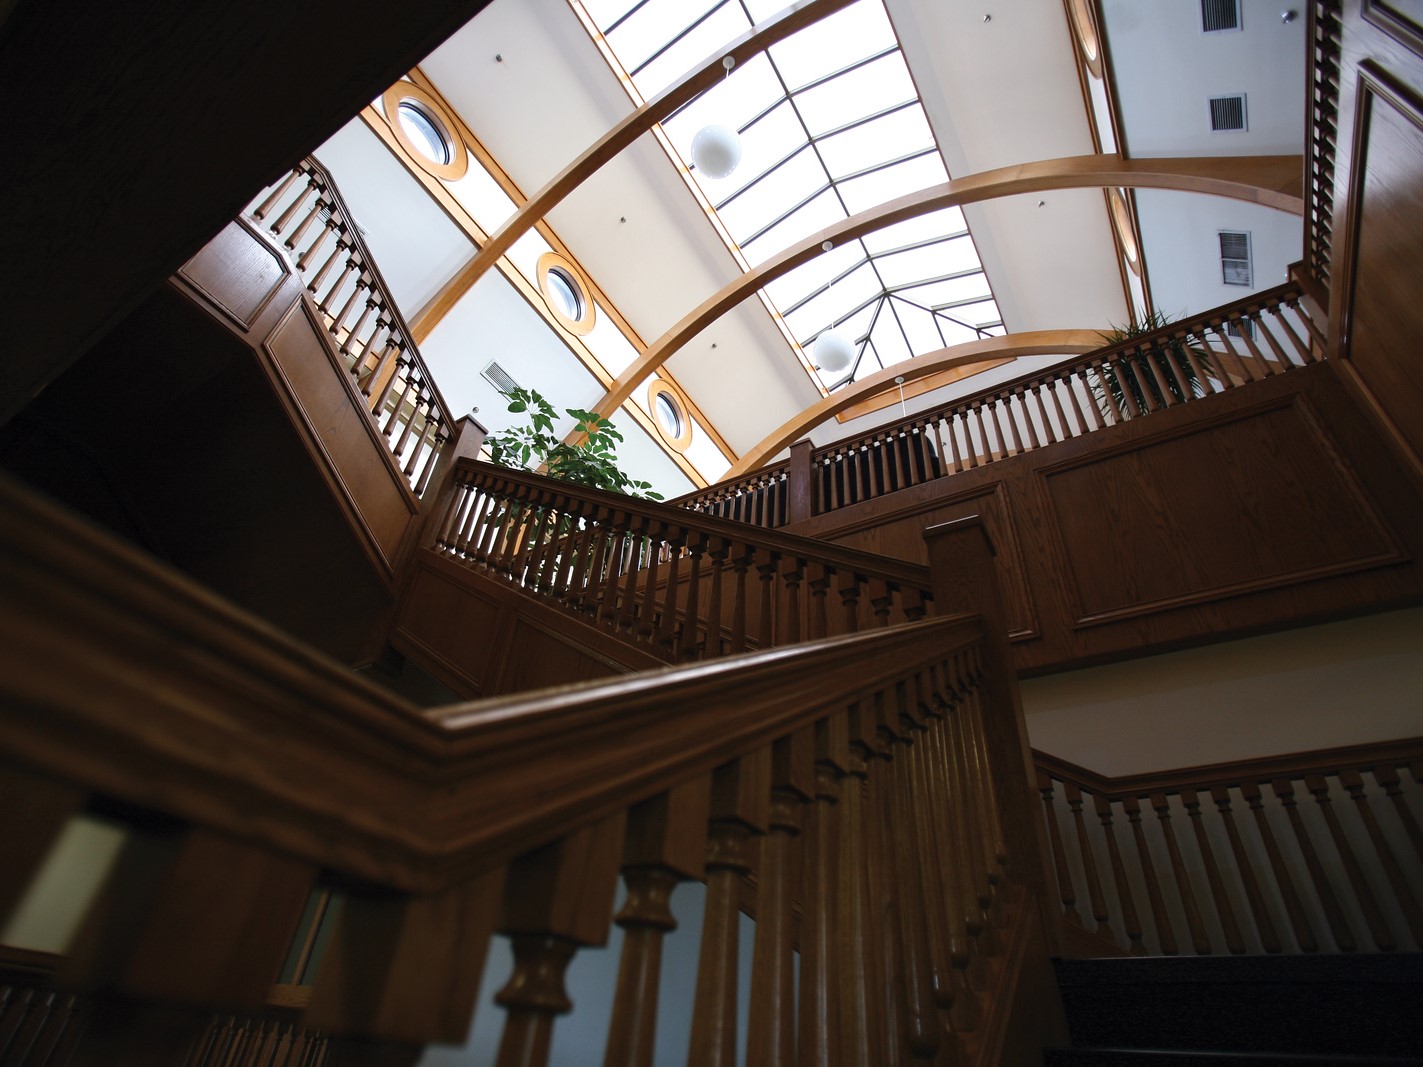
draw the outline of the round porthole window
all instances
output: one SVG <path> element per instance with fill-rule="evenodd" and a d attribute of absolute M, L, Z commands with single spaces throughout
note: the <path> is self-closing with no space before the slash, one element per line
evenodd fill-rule
<path fill-rule="evenodd" d="M 580 271 L 561 255 L 550 252 L 541 256 L 537 264 L 538 285 L 551 314 L 563 327 L 576 334 L 587 334 L 594 325 L 594 305 Z"/>
<path fill-rule="evenodd" d="M 684 451 L 691 442 L 692 428 L 686 401 L 677 388 L 667 381 L 654 378 L 649 384 L 647 396 L 648 405 L 651 411 L 655 428 L 666 444 L 677 451 Z"/>
<path fill-rule="evenodd" d="M 440 166 L 451 163 L 452 153 L 450 145 L 436 121 L 418 105 L 409 100 L 404 100 L 397 106 L 397 118 L 405 133 L 425 157 Z"/>
<path fill-rule="evenodd" d="M 1097 36 L 1093 17 L 1087 0 L 1070 0 L 1068 7 L 1071 20 L 1089 70 L 1095 78 L 1101 79 L 1103 75 L 1100 45 Z"/>
<path fill-rule="evenodd" d="M 1135 273 L 1140 274 L 1140 254 L 1133 230 L 1130 211 L 1122 191 L 1116 188 L 1111 188 L 1108 193 L 1112 221 L 1120 242 L 1124 257 L 1130 269 Z"/>
<path fill-rule="evenodd" d="M 446 181 L 454 181 L 462 177 L 468 169 L 468 152 L 463 140 L 454 132 L 458 125 L 434 96 L 413 82 L 400 81 L 383 95 L 382 104 L 392 134 L 414 164 L 431 175 Z"/>

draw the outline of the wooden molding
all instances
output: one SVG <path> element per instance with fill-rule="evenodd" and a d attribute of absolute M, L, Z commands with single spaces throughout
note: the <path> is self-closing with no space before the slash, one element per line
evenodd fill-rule
<path fill-rule="evenodd" d="M 704 329 L 755 291 L 821 254 L 826 240 L 834 245 L 940 209 L 1020 194 L 1070 188 L 1119 187 L 1171 189 L 1229 197 L 1298 214 L 1302 212 L 1302 156 L 1152 158 L 1127 160 L 1114 155 L 1089 155 L 1025 163 L 977 173 L 926 188 L 861 212 L 796 243 L 731 282 L 704 301 L 644 351 L 616 380 L 594 410 L 606 417 L 617 409 L 644 379 Z"/>

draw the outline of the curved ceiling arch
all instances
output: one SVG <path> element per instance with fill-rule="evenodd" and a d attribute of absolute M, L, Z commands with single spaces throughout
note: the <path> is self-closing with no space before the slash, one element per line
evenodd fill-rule
<path fill-rule="evenodd" d="M 742 455 L 724 476 L 723 480 L 739 477 L 764 465 L 767 460 L 817 426 L 867 398 L 882 392 L 895 383 L 895 378 L 902 375 L 906 383 L 950 369 L 981 362 L 1035 355 L 1080 355 L 1103 346 L 1102 334 L 1095 330 L 1054 330 L 1022 332 L 967 342 L 922 355 L 874 373 L 808 407 L 783 424 Z"/>
<path fill-rule="evenodd" d="M 1115 155 L 1088 155 L 1033 162 L 989 170 L 941 183 L 860 212 L 789 247 L 721 288 L 652 344 L 618 376 L 594 410 L 604 417 L 610 417 L 644 379 L 700 332 L 756 290 L 821 254 L 823 242 L 839 243 L 936 210 L 1015 195 L 1071 188 L 1118 187 L 1167 189 L 1223 196 L 1302 215 L 1303 158 L 1299 156 L 1196 157 L 1123 159 Z"/>

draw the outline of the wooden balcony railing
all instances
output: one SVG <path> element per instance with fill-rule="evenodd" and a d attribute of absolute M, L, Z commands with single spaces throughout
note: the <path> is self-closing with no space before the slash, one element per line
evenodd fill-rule
<path fill-rule="evenodd" d="M 349 372 L 368 403 L 367 412 L 417 495 L 423 494 L 442 443 L 451 436 L 453 420 L 414 343 L 407 326 L 331 177 L 314 159 L 308 158 L 274 187 L 263 193 L 249 210 L 249 218 L 272 235 L 299 272 Z"/>
<path fill-rule="evenodd" d="M 1016 696 L 994 629 L 977 616 L 942 617 L 497 702 L 420 710 L 305 649 L 128 546 L 103 536 L 8 482 L 0 482 L 7 522 L 0 527 L 0 797 L 8 853 L 0 871 L 0 923 L 72 813 L 90 809 L 128 826 L 128 845 L 98 891 L 64 968 L 67 984 L 105 990 L 106 1026 L 90 1026 L 87 1063 L 168 1063 L 154 1049 L 223 1042 L 227 1067 L 266 1065 L 257 1053 L 287 1032 L 239 1013 L 265 1000 L 293 946 L 309 941 L 299 922 L 315 885 L 339 877 L 345 897 L 300 1021 L 306 1033 L 330 1035 L 333 1063 L 410 1064 L 422 1042 L 465 1042 L 489 942 L 497 931 L 512 942 L 514 968 L 494 1000 L 505 1010 L 499 1064 L 545 1064 L 556 1017 L 570 1010 L 562 976 L 579 949 L 604 943 L 613 920 L 625 930 L 606 1040 L 606 1064 L 650 1063 L 663 943 L 677 924 L 671 894 L 683 880 L 707 883 L 688 1045 L 693 1065 L 735 1063 L 738 925 L 743 906 L 755 913 L 747 1062 L 881 1063 L 953 1059 L 970 1046 L 994 1063 L 993 1033 L 1011 1017 L 1012 994 L 1043 883 Z M 228 1004 L 236 1019 L 178 1015 L 150 1012 L 152 1003 Z M 348 1061 L 336 1046 L 353 1034 L 377 1039 Z M 627 885 L 626 904 L 613 915 L 618 875 Z"/>
<path fill-rule="evenodd" d="M 1133 954 L 1289 953 L 1418 950 L 1423 946 L 1423 843 L 1418 814 L 1423 738 L 1111 780 L 1041 753 L 1034 754 L 1065 921 L 1111 940 Z"/>
<path fill-rule="evenodd" d="M 1334 176 L 1338 144 L 1338 109 L 1341 79 L 1340 64 L 1342 13 L 1340 0 L 1314 0 L 1309 6 L 1309 33 L 1311 49 L 1307 98 L 1309 138 L 1305 187 L 1305 269 L 1325 294 L 1330 289 L 1333 220 Z"/>
<path fill-rule="evenodd" d="M 603 492 L 471 460 L 461 460 L 454 469 L 455 491 L 436 534 L 435 550 L 469 566 L 498 575 L 671 662 L 784 645 L 922 618 L 932 601 L 929 572 L 925 568 L 822 542 L 763 530 L 666 505 Z"/>
<path fill-rule="evenodd" d="M 980 392 L 854 438 L 810 451 L 808 462 L 786 461 L 672 502 L 683 508 L 772 528 L 1088 434 L 1304 366 L 1322 358 L 1325 336 L 1296 285 L 1287 284 L 1123 343 L 1105 347 L 1078 360 Z M 806 514 L 794 515 L 797 500 L 809 502 Z"/>

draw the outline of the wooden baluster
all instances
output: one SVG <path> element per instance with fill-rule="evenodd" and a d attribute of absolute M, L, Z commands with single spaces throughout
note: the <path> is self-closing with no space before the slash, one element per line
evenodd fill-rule
<path fill-rule="evenodd" d="M 509 868 L 500 930 L 511 939 L 515 962 L 511 977 L 494 999 L 507 1011 L 496 1067 L 542 1067 L 547 1063 L 555 1017 L 572 1009 L 563 984 L 564 971 L 578 948 L 606 943 L 626 827 L 626 812 L 621 812 L 517 859 Z"/>
<path fill-rule="evenodd" d="M 1257 319 L 1258 331 L 1265 339 L 1269 347 L 1275 355 L 1282 371 L 1289 371 L 1295 369 L 1295 365 L 1286 349 L 1281 345 L 1278 339 L 1268 325 L 1262 310 Z"/>
<path fill-rule="evenodd" d="M 653 1060 L 663 936 L 677 927 L 670 909 L 670 897 L 679 881 L 702 879 L 705 869 L 705 839 L 710 803 L 710 777 L 703 776 L 638 805 L 629 811 L 623 869 L 628 895 L 615 921 L 625 931 L 604 1062 L 605 1067 L 651 1067 Z"/>
<path fill-rule="evenodd" d="M 1106 841 L 1109 858 L 1128 941 L 1127 947 L 1130 955 L 1146 955 L 1142 931 L 1131 888 L 1115 834 L 1115 829 L 1110 799 L 1100 794 L 1093 794 L 1093 801 Z"/>
<path fill-rule="evenodd" d="M 1169 352 L 1169 340 L 1159 346 L 1152 346 L 1141 351 L 1141 360 L 1149 370 L 1160 392 L 1164 406 L 1168 408 L 1180 403 L 1171 389 L 1173 374 L 1170 373 L 1170 365 L 1165 353 Z M 1167 360 L 1167 368 L 1162 367 L 1163 358 Z M 1182 393 L 1189 393 L 1189 389 L 1182 388 Z M 1178 388 L 1182 387 L 1177 381 Z"/>
<path fill-rule="evenodd" d="M 959 784 L 957 810 L 960 820 L 961 853 L 959 857 L 960 895 L 965 931 L 970 941 L 968 980 L 972 990 L 983 993 L 987 988 L 987 958 L 998 951 L 997 939 L 989 914 L 993 901 L 989 872 L 993 864 L 984 824 L 991 802 L 986 804 L 975 762 L 975 744 L 971 721 L 976 710 L 977 692 L 962 662 L 956 666 L 956 689 L 960 697 L 947 717 L 952 738 L 951 753 L 954 760 L 953 773 Z"/>
<path fill-rule="evenodd" d="M 381 428 L 381 433 L 388 438 L 393 434 L 395 427 L 403 422 L 404 409 L 410 396 L 411 390 L 415 388 L 414 365 L 410 360 L 398 361 L 398 365 L 406 368 L 398 397 L 388 405 L 388 414 Z M 379 417 L 380 408 L 373 408 L 372 414 Z"/>
<path fill-rule="evenodd" d="M 612 545 L 606 560 L 599 601 L 598 618 L 601 625 L 610 630 L 617 630 L 617 612 L 618 590 L 629 537 L 628 516 L 621 511 L 609 514 L 612 525 Z"/>
<path fill-rule="evenodd" d="M 1317 941 L 1310 925 L 1289 870 L 1273 834 L 1263 807 L 1261 790 L 1258 784 L 1250 782 L 1240 784 L 1241 792 L 1253 814 L 1255 823 L 1270 862 L 1276 885 L 1282 895 L 1291 924 L 1302 952 L 1310 953 L 1318 950 Z"/>
<path fill-rule="evenodd" d="M 772 647 L 778 643 L 775 639 L 775 581 L 779 563 L 779 554 L 768 550 L 763 550 L 759 554 L 760 560 L 757 564 L 757 570 L 760 577 L 760 585 L 758 629 L 758 647 L 763 649 Z"/>
<path fill-rule="evenodd" d="M 1179 951 L 1142 826 L 1139 799 L 1133 796 L 1128 796 L 1121 800 L 1132 830 L 1147 892 L 1148 902 L 1152 912 L 1162 955 L 1176 955 Z"/>
<path fill-rule="evenodd" d="M 1076 897 L 1066 850 L 1063 844 L 1060 825 L 1057 818 L 1054 801 L 1054 781 L 1046 771 L 1037 769 L 1038 788 L 1043 801 L 1050 844 L 1064 917 L 1068 921 L 1080 927 L 1083 921 L 1075 907 Z"/>
<path fill-rule="evenodd" d="M 948 434 L 954 472 L 961 473 L 964 469 L 964 463 L 961 457 L 955 426 L 960 414 L 954 411 L 946 418 L 946 427 Z"/>
<path fill-rule="evenodd" d="M 1268 358 L 1261 351 L 1247 329 L 1242 329 L 1239 338 L 1256 362 L 1255 365 L 1260 368 L 1261 378 L 1281 373 L 1283 369 L 1276 369 Z M 1256 316 L 1252 314 L 1245 317 L 1248 321 L 1255 323 Z M 1257 323 L 1259 329 L 1264 330 L 1263 323 Z"/>
<path fill-rule="evenodd" d="M 780 615 L 779 630 L 782 636 L 780 644 L 787 645 L 799 644 L 802 639 L 800 588 L 805 569 L 805 560 L 792 556 L 783 559 L 781 563 L 781 576 L 784 584 Z"/>
<path fill-rule="evenodd" d="M 853 633 L 859 631 L 859 615 L 860 577 L 852 572 L 841 575 L 840 579 L 842 583 L 839 591 L 842 602 L 845 628 L 844 633 Z"/>
<path fill-rule="evenodd" d="M 980 465 L 991 463 L 995 458 L 995 440 L 991 440 L 986 427 L 983 416 L 983 406 L 982 402 L 977 402 L 971 407 L 979 431 L 982 453 Z M 976 447 L 972 450 L 977 454 L 979 449 Z"/>
<path fill-rule="evenodd" d="M 1408 805 L 1400 785 L 1400 778 L 1396 768 L 1389 766 L 1376 766 L 1372 771 L 1374 778 L 1392 801 L 1416 855 L 1423 855 L 1423 835 L 1418 822 Z"/>
<path fill-rule="evenodd" d="M 1222 390 L 1230 386 L 1228 378 L 1222 371 L 1214 368 L 1214 360 L 1203 361 L 1197 354 L 1197 348 L 1201 353 L 1209 355 L 1211 351 L 1204 329 L 1196 332 L 1194 344 L 1191 334 L 1182 338 L 1181 349 L 1184 353 L 1189 369 L 1194 375 L 1204 395 L 1214 391 L 1208 381 L 1213 377 L 1220 381 Z"/>
<path fill-rule="evenodd" d="M 855 498 L 855 502 L 869 499 L 872 495 L 869 480 L 871 461 L 871 456 L 866 446 L 860 445 L 851 449 L 851 454 L 858 492 Z"/>
<path fill-rule="evenodd" d="M 1076 377 L 1069 374 L 1063 379 L 1071 409 L 1075 414 L 1081 427 L 1081 434 L 1085 434 L 1102 428 L 1109 424 L 1106 413 L 1100 410 L 1095 403 L 1083 404 L 1079 398 Z M 1081 379 L 1086 396 L 1090 398 L 1093 394 L 1084 374 Z M 1108 404 L 1115 404 L 1108 392 Z M 1120 421 L 1119 417 L 1111 421 Z"/>
<path fill-rule="evenodd" d="M 636 640 L 637 600 L 637 582 L 644 553 L 648 545 L 649 521 L 633 515 L 624 547 L 626 558 L 623 586 L 618 605 L 615 628 L 619 631 L 625 631 L 629 639 Z"/>
<path fill-rule="evenodd" d="M 905 439 L 901 433 L 891 433 L 887 438 L 882 439 L 881 450 L 888 453 L 884 460 L 887 476 L 891 468 L 894 474 L 893 487 L 897 489 L 903 489 L 909 484 L 907 479 L 903 461 L 903 450 L 900 444 L 905 443 Z"/>
<path fill-rule="evenodd" d="M 1045 386 L 1051 396 L 1061 430 L 1060 439 L 1064 440 L 1077 436 L 1080 432 L 1068 418 L 1066 410 L 1062 404 L 1061 393 L 1064 389 L 1069 393 L 1069 400 L 1073 398 L 1074 385 L 1071 378 L 1054 377 L 1049 379 Z"/>
<path fill-rule="evenodd" d="M 1258 884 L 1253 868 L 1233 817 L 1228 787 L 1213 787 L 1210 792 L 1224 824 L 1237 869 L 1240 875 L 1255 924 L 1262 946 L 1267 953 L 1279 953 L 1282 947 L 1280 940 Z"/>
<path fill-rule="evenodd" d="M 949 473 L 948 462 L 949 457 L 944 448 L 940 427 L 941 419 L 935 418 L 929 424 L 933 434 L 934 443 L 936 450 L 935 454 L 938 460 L 938 477 L 943 477 Z M 930 477 L 934 477 L 932 464 L 929 464 Z"/>
<path fill-rule="evenodd" d="M 693 1011 L 688 1067 L 734 1067 L 737 1059 L 737 971 L 740 882 L 751 866 L 751 837 L 766 832 L 769 817 L 771 749 L 766 747 L 716 770 L 713 779 L 706 863 L 706 899 L 695 1001 Z"/>
<path fill-rule="evenodd" d="M 1198 848 L 1202 858 L 1208 882 L 1224 934 L 1227 950 L 1233 954 L 1243 954 L 1246 950 L 1241 931 L 1225 889 L 1223 881 L 1201 817 L 1200 803 L 1197 792 L 1192 789 L 1182 789 L 1181 798 L 1192 824 Z"/>
<path fill-rule="evenodd" d="M 702 572 L 702 561 L 710 540 L 704 535 L 687 531 L 688 539 L 686 551 L 690 560 L 687 584 L 687 596 L 681 629 L 668 632 L 678 661 L 688 661 L 697 658 L 699 647 L 698 633 Z M 669 618 L 674 612 L 667 612 Z"/>
<path fill-rule="evenodd" d="M 709 580 L 706 635 L 701 654 L 703 658 L 715 658 L 722 655 L 722 582 L 724 566 L 729 554 L 730 544 L 725 538 L 713 537 L 708 541 L 708 554 L 712 562 Z"/>
<path fill-rule="evenodd" d="M 1364 915 L 1377 949 L 1384 952 L 1391 951 L 1396 947 L 1396 943 L 1360 864 L 1332 806 L 1328 783 L 1324 775 L 1310 775 L 1305 778 L 1306 788 L 1314 797 L 1322 813 L 1343 865 L 1356 899 Z"/>
<path fill-rule="evenodd" d="M 1081 791 L 1075 782 L 1064 781 L 1064 791 L 1073 819 L 1088 888 L 1090 907 L 1098 930 L 1107 925 L 1110 918 L 1102 888 L 1097 866 L 1085 824 Z"/>
<path fill-rule="evenodd" d="M 355 259 L 354 248 L 347 246 L 348 254 L 343 264 L 343 268 L 336 280 L 324 293 L 318 293 L 315 288 L 311 290 L 314 300 L 328 322 L 328 331 L 330 328 L 330 323 L 334 318 L 331 305 L 343 290 L 353 274 L 357 274 L 358 278 L 357 288 L 359 288 L 359 262 Z"/>
<path fill-rule="evenodd" d="M 333 316 L 328 326 L 328 332 L 334 337 L 339 337 L 348 316 L 361 298 L 370 291 L 371 284 L 369 276 L 358 265 L 358 273 L 355 284 L 350 295 L 337 313 Z"/>
<path fill-rule="evenodd" d="M 339 232 L 339 223 L 332 217 L 320 229 L 311 243 L 297 259 L 295 265 L 299 272 L 305 273 L 313 259 L 325 248 L 328 239 L 334 234 Z"/>
<path fill-rule="evenodd" d="M 344 226 L 336 230 L 336 243 L 331 252 L 321 266 L 306 284 L 306 290 L 314 296 L 318 290 L 324 283 L 337 263 L 349 252 L 350 248 Z M 322 306 L 319 300 L 317 306 Z"/>
<path fill-rule="evenodd" d="M 251 213 L 251 218 L 259 222 L 265 219 L 270 212 L 296 181 L 304 175 L 300 169 L 293 169 L 276 187 Z"/>
<path fill-rule="evenodd" d="M 667 523 L 659 521 L 656 525 L 656 532 L 649 526 L 649 539 L 647 543 L 645 573 L 642 601 L 639 607 L 634 636 L 644 643 L 655 643 L 656 618 L 658 606 L 657 599 L 657 580 L 660 568 L 659 564 L 660 550 L 666 543 L 668 528 Z M 668 596 L 673 595 L 670 580 L 667 589 Z"/>
<path fill-rule="evenodd" d="M 810 591 L 809 620 L 809 640 L 816 640 L 826 637 L 829 632 L 829 625 L 827 597 L 831 581 L 831 572 L 824 563 L 817 561 L 810 561 L 810 578 L 807 584 Z"/>
<path fill-rule="evenodd" d="M 898 1064 L 897 1045 L 889 1046 L 884 997 L 891 983 L 880 949 L 898 935 L 886 926 L 880 884 L 887 875 L 887 865 L 879 860 L 881 842 L 878 818 L 870 816 L 868 788 L 869 761 L 874 758 L 875 739 L 873 718 L 854 705 L 848 712 L 849 762 L 841 793 L 839 868 L 837 885 L 838 933 L 836 978 L 841 998 L 839 1023 L 842 1042 L 838 1062 L 858 1064 L 889 1062 Z"/>
<path fill-rule="evenodd" d="M 373 293 L 367 297 L 362 311 L 356 322 L 347 334 L 345 339 L 338 347 L 338 352 L 345 356 L 349 367 L 353 367 L 358 364 L 363 348 L 359 335 L 365 328 L 372 314 L 376 312 L 378 305 L 376 294 Z M 379 322 L 370 339 L 372 341 L 379 330 Z"/>
<path fill-rule="evenodd" d="M 798 1067 L 833 1067 L 841 1045 L 839 988 L 856 980 L 836 954 L 836 939 L 845 905 L 836 892 L 842 822 L 841 791 L 849 771 L 848 723 L 844 712 L 839 712 L 815 724 L 815 797 L 806 815 L 804 835 L 802 913 L 800 928 L 801 966 L 799 986 Z"/>
<path fill-rule="evenodd" d="M 1256 366 L 1253 360 L 1248 360 L 1242 357 L 1233 344 L 1227 331 L 1227 323 L 1222 323 L 1216 329 L 1218 339 L 1224 350 L 1229 355 L 1236 365 L 1238 375 L 1243 383 L 1259 380 L 1265 376 L 1263 371 Z"/>
<path fill-rule="evenodd" d="M 1005 458 L 1014 454 L 1009 435 L 1005 433 L 1002 421 L 1000 417 L 1000 409 L 1003 405 L 1002 396 L 994 395 L 987 402 L 990 418 L 999 447 L 1000 454 Z M 1011 418 L 1005 410 L 1002 415 L 1007 416 L 1011 426 Z"/>
<path fill-rule="evenodd" d="M 734 594 L 732 615 L 730 651 L 736 653 L 745 651 L 747 647 L 747 571 L 756 551 L 748 545 L 736 545 L 736 552 L 731 560 L 734 572 Z"/>
<path fill-rule="evenodd" d="M 1341 783 L 1354 801 L 1387 878 L 1401 908 L 1416 943 L 1423 946 L 1423 916 L 1406 880 L 1392 849 L 1384 835 L 1365 794 L 1362 776 L 1356 771 L 1342 771 L 1338 776 Z"/>
<path fill-rule="evenodd" d="M 1212 950 L 1192 885 L 1175 837 L 1170 817 L 1168 798 L 1162 793 L 1153 793 L 1149 799 L 1157 815 L 1163 838 L 1165 842 L 1194 950 L 1199 955 L 1210 955 Z"/>
<path fill-rule="evenodd" d="M 791 1064 L 794 1058 L 796 1031 L 793 943 L 793 849 L 801 832 L 803 807 L 814 795 L 815 740 L 813 730 L 803 730 L 777 741 L 773 746 L 768 836 L 762 839 L 758 867 L 757 907 L 746 1053 L 747 1063 Z"/>
<path fill-rule="evenodd" d="M 1272 783 L 1273 790 L 1284 807 L 1334 937 L 1337 946 L 1341 952 L 1353 952 L 1356 947 L 1354 936 L 1320 860 L 1297 807 L 1293 783 L 1286 779 L 1279 779 Z"/>
<path fill-rule="evenodd" d="M 870 579 L 869 586 L 869 600 L 875 622 L 875 627 L 880 628 L 888 626 L 894 598 L 894 590 L 884 579 Z"/>
<path fill-rule="evenodd" d="M 270 224 L 269 229 L 274 236 L 280 237 L 297 213 L 306 202 L 309 196 L 318 191 L 317 183 L 315 177 L 309 177 L 306 186 L 288 206 L 277 219 Z"/>

